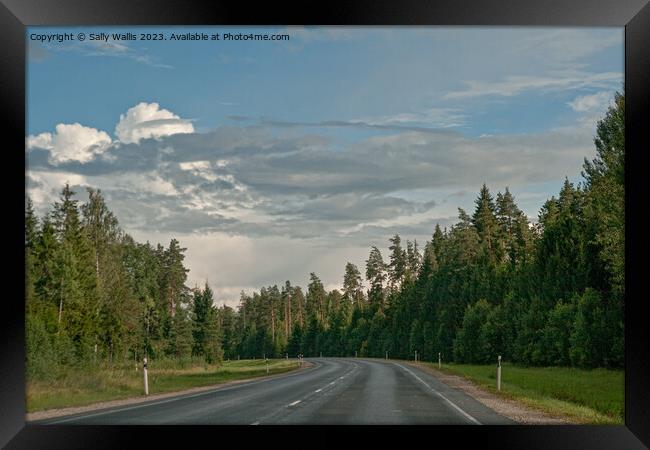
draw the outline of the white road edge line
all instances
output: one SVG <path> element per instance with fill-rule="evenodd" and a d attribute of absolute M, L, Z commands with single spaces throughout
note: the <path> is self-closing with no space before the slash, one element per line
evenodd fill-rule
<path fill-rule="evenodd" d="M 233 386 L 229 386 L 217 387 L 214 389 L 203 391 L 195 394 L 187 395 L 182 394 L 178 396 L 163 400 L 147 402 L 128 407 L 105 410 L 90 414 L 74 415 L 74 417 L 69 417 L 61 419 L 56 419 L 52 421 L 46 418 L 47 424 L 56 424 L 61 423 L 119 412 L 125 411 L 172 402 L 195 397 L 212 394 L 216 392 L 222 392 L 272 381 L 278 378 L 286 378 L 298 376 L 304 373 L 299 372 L 286 375 L 283 377 L 278 377 L 239 383 Z M 314 367 L 306 369 L 311 371 Z"/>
<path fill-rule="evenodd" d="M 433 392 L 437 395 L 443 399 L 450 405 L 462 414 L 472 422 L 478 425 L 482 424 L 475 418 L 463 410 L 458 406 L 442 394 L 434 389 L 414 373 L 410 370 L 403 366 L 397 363 L 394 363 L 409 373 Z"/>
<path fill-rule="evenodd" d="M 301 400 L 297 400 L 287 406 L 293 406 L 301 402 Z"/>

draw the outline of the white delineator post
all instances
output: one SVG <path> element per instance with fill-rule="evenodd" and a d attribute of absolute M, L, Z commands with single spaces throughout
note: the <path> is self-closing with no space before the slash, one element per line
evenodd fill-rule
<path fill-rule="evenodd" d="M 147 361 L 147 357 L 144 357 L 143 360 L 144 383 L 145 395 L 149 395 L 148 382 L 148 376 Z"/>
<path fill-rule="evenodd" d="M 498 356 L 497 376 L 497 390 L 500 391 L 501 389 L 501 355 Z"/>
<path fill-rule="evenodd" d="M 386 356 L 385 358 L 387 361 L 388 357 L 388 351 L 386 351 Z"/>
<path fill-rule="evenodd" d="M 438 364 L 440 370 L 441 368 L 441 354 L 439 351 L 439 359 Z"/>
<path fill-rule="evenodd" d="M 269 374 L 269 370 L 268 359 L 266 361 L 266 373 Z"/>
<path fill-rule="evenodd" d="M 415 362 L 419 361 L 418 360 L 417 354 L 417 350 L 415 350 Z"/>

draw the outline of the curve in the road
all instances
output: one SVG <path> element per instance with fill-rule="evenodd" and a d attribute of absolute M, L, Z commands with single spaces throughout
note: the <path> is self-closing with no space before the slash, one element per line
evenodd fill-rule
<path fill-rule="evenodd" d="M 498 414 L 466 394 L 450 387 L 418 368 L 387 360 L 372 360 L 357 358 L 314 358 L 307 360 L 313 363 L 313 367 L 285 375 L 156 401 L 37 422 L 47 424 L 248 424 L 256 425 L 282 424 L 510 424 L 514 422 Z"/>

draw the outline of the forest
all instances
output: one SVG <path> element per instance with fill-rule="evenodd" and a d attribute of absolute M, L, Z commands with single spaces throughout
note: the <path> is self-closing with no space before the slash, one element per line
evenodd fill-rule
<path fill-rule="evenodd" d="M 122 229 L 99 189 L 87 188 L 88 200 L 80 205 L 69 185 L 64 186 L 48 214 L 38 218 L 28 197 L 25 211 L 26 349 L 28 379 L 45 379 L 68 367 L 80 368 L 120 360 L 141 361 L 142 357 L 183 361 L 196 358 L 212 363 L 226 359 L 298 356 L 362 356 L 412 359 L 416 350 L 421 360 L 437 361 L 439 352 L 445 362 L 496 363 L 497 356 L 523 366 L 624 367 L 625 260 L 624 249 L 624 95 L 618 94 L 604 117 L 598 122 L 595 136 L 596 158 L 583 162 L 582 181 L 575 185 L 566 180 L 557 194 L 542 204 L 537 221 L 531 222 L 519 208 L 509 189 L 493 195 L 485 184 L 477 195 L 473 212 L 459 209 L 457 223 L 445 229 L 433 224 L 431 239 L 423 243 L 387 235 L 388 254 L 373 245 L 363 268 L 341 263 L 342 288 L 328 292 L 315 272 L 305 289 L 286 281 L 247 294 L 242 291 L 239 308 L 218 307 L 210 286 L 188 288 L 185 250 L 175 238 L 166 245 L 137 242 Z"/>

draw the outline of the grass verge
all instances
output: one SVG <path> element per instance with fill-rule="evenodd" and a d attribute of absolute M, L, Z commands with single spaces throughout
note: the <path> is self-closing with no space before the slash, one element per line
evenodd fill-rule
<path fill-rule="evenodd" d="M 462 376 L 497 395 L 518 401 L 528 406 L 556 415 L 565 417 L 572 422 L 584 424 L 624 424 L 624 372 L 620 370 L 597 369 L 587 370 L 559 367 L 521 367 L 507 364 L 502 364 L 502 380 L 500 393 L 496 389 L 496 365 L 443 364 L 441 371 Z M 437 363 L 426 363 L 437 369 Z"/>
<path fill-rule="evenodd" d="M 89 370 L 69 370 L 59 374 L 51 380 L 28 380 L 26 388 L 27 412 L 74 406 L 83 406 L 98 402 L 143 396 L 143 374 L 141 366 L 137 372 L 133 364 L 125 364 L 120 366 L 100 367 Z M 149 393 L 155 394 L 178 391 L 191 388 L 214 385 L 237 380 L 266 376 L 267 372 L 265 360 L 248 360 L 232 361 L 211 365 L 193 365 L 179 368 L 168 362 L 157 365 L 156 361 L 150 361 L 148 369 Z M 298 361 L 279 360 L 268 360 L 269 375 L 277 374 L 296 369 L 301 365 Z"/>

